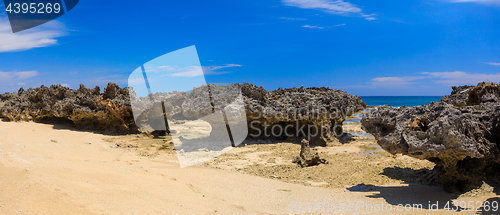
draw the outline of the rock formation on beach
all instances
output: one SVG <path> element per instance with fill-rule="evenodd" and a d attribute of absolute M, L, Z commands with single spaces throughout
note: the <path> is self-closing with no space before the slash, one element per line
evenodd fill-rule
<path fill-rule="evenodd" d="M 264 88 L 245 83 L 241 86 L 243 94 L 250 136 L 262 138 L 267 134 L 279 139 L 287 139 L 287 134 L 294 134 L 293 136 L 299 138 L 307 138 L 313 145 L 326 146 L 326 143 L 335 137 L 335 133 L 342 134 L 342 124 L 347 117 L 358 111 L 365 109 L 366 105 L 359 96 L 351 95 L 343 91 L 326 88 L 301 88 L 279 89 L 267 92 Z M 274 126 L 283 128 L 283 132 L 278 131 Z M 305 132 L 296 132 L 299 128 L 304 128 Z M 280 135 L 270 135 L 282 133 Z"/>
<path fill-rule="evenodd" d="M 305 140 L 304 138 L 301 142 L 301 146 L 300 155 L 292 160 L 293 163 L 296 163 L 302 167 L 314 166 L 315 165 L 328 163 L 327 161 L 319 156 L 317 152 L 312 150 L 309 145 L 309 141 Z"/>
<path fill-rule="evenodd" d="M 480 103 L 493 102 L 500 102 L 500 90 L 498 84 L 488 83 L 483 82 L 475 86 L 467 86 L 452 87 L 453 91 L 452 90 L 451 95 L 445 96 L 441 98 L 440 102 L 444 102 L 460 107 L 475 105 L 479 105 Z"/>
<path fill-rule="evenodd" d="M 474 87 L 470 86 L 454 87 L 451 95 L 443 97 L 440 102 L 417 107 L 385 108 L 380 108 L 364 115 L 361 122 L 365 131 L 375 136 L 379 145 L 387 151 L 393 154 L 401 153 L 416 158 L 428 160 L 436 164 L 434 171 L 437 171 L 439 180 L 447 191 L 461 190 L 461 191 L 480 186 L 484 180 L 496 180 L 500 172 L 500 151 L 498 145 L 500 141 L 500 102 L 499 85 L 489 84 L 483 82 Z"/>
<path fill-rule="evenodd" d="M 231 108 L 238 99 L 241 91 L 242 99 L 240 104 L 244 106 L 248 128 L 249 138 L 273 138 L 278 139 L 297 138 L 307 138 L 314 145 L 326 146 L 327 142 L 335 138 L 334 132 L 342 134 L 341 126 L 346 117 L 367 107 L 360 97 L 349 94 L 343 91 L 326 88 L 303 88 L 279 89 L 267 92 L 264 88 L 247 83 L 223 86 L 206 85 L 195 88 L 190 92 L 156 93 L 147 98 L 142 97 L 138 98 L 133 95 L 132 103 L 134 108 L 141 107 L 146 109 L 136 120 L 137 124 L 142 127 L 160 128 L 163 123 L 161 99 L 165 101 L 163 105 L 166 111 L 166 117 L 171 120 L 199 119 L 224 108 L 228 117 L 234 119 L 241 114 L 237 107 Z M 211 123 L 212 127 L 225 126 L 225 123 Z M 225 130 L 214 128 L 212 130 Z"/>
<path fill-rule="evenodd" d="M 79 89 L 75 90 L 59 85 L 48 87 L 42 86 L 37 88 L 25 90 L 21 88 L 17 93 L 6 93 L 0 95 L 0 117 L 13 121 L 60 122 L 67 122 L 73 124 L 76 128 L 108 133 L 132 133 L 143 127 L 170 132 L 165 125 L 165 118 L 176 120 L 199 119 L 223 108 L 230 119 L 241 114 L 234 104 L 241 92 L 241 101 L 244 105 L 250 134 L 256 138 L 270 138 L 264 134 L 272 134 L 273 125 L 294 125 L 289 134 L 297 138 L 309 137 L 314 145 L 326 145 L 327 138 L 322 137 L 326 131 L 312 129 L 308 131 L 308 125 L 316 125 L 316 129 L 322 126 L 341 130 L 341 126 L 346 117 L 357 111 L 363 110 L 366 106 L 360 97 L 349 94 L 343 91 L 326 88 L 303 88 L 279 89 L 267 92 L 264 88 L 247 83 L 224 86 L 206 85 L 195 88 L 189 92 L 182 92 L 156 93 L 146 97 L 137 97 L 133 89 L 121 88 L 113 83 L 109 83 L 102 93 L 98 87 L 91 89 L 81 85 Z M 277 138 L 289 138 L 283 131 Z M 133 112 L 141 112 L 134 120 Z M 297 134 L 297 126 L 303 129 Z M 212 127 L 223 126 L 216 123 Z M 257 135 L 256 129 L 262 132 Z"/>
<path fill-rule="evenodd" d="M 75 128 L 102 132 L 107 133 L 129 133 L 137 130 L 131 111 L 128 90 L 113 83 L 109 83 L 102 94 L 99 87 L 90 89 L 82 85 L 76 90 L 59 85 L 53 85 L 49 87 L 42 86 L 37 88 L 25 90 L 22 88 L 16 93 L 6 93 L 0 95 L 0 117 L 6 118 L 10 121 L 23 121 L 71 123 Z"/>

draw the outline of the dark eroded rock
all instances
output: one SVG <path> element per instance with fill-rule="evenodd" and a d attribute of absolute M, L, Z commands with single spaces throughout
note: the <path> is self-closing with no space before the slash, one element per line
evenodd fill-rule
<path fill-rule="evenodd" d="M 309 145 L 309 141 L 305 140 L 304 138 L 301 142 L 301 147 L 300 156 L 297 157 L 292 160 L 293 163 L 296 163 L 302 167 L 315 166 L 313 165 L 323 164 L 327 163 L 327 161 L 319 156 L 317 152 L 312 150 Z"/>
<path fill-rule="evenodd" d="M 346 117 L 358 111 L 363 110 L 366 106 L 360 97 L 349 94 L 343 91 L 326 88 L 303 88 L 279 89 L 268 92 L 263 88 L 247 83 L 223 86 L 213 85 L 205 85 L 195 88 L 188 93 L 181 92 L 165 93 L 157 93 L 147 98 L 137 98 L 133 96 L 132 104 L 138 104 L 136 108 L 146 109 L 136 120 L 137 124 L 143 127 L 160 128 L 164 123 L 162 109 L 160 101 L 165 101 L 166 117 L 170 120 L 200 119 L 224 108 L 226 115 L 233 120 L 241 119 L 241 113 L 236 104 L 244 105 L 249 135 L 254 138 L 271 138 L 275 139 L 306 138 L 314 145 L 325 146 L 327 142 L 334 138 L 334 133 L 343 134 L 341 126 Z M 214 130 L 225 130 L 224 128 L 216 129 L 224 124 L 209 122 Z M 131 95 L 135 95 L 132 91 Z"/>
<path fill-rule="evenodd" d="M 48 87 L 42 86 L 37 88 L 25 90 L 21 88 L 18 93 L 6 93 L 0 95 L 0 117 L 6 118 L 13 121 L 60 122 L 71 123 L 77 128 L 109 133 L 125 133 L 136 132 L 139 127 L 153 132 L 153 135 L 167 134 L 171 132 L 165 124 L 165 119 L 176 121 L 199 119 L 203 118 L 210 121 L 212 117 L 207 116 L 223 109 L 229 121 L 238 124 L 242 114 L 246 114 L 246 118 L 248 125 L 248 132 L 252 138 L 273 138 L 277 139 L 298 138 L 307 138 L 314 145 L 325 146 L 334 133 L 342 134 L 342 124 L 346 117 L 357 111 L 363 110 L 366 106 L 360 97 L 349 94 L 343 91 L 326 88 L 303 88 L 279 89 L 267 92 L 264 88 L 247 83 L 223 86 L 211 85 L 202 85 L 188 92 L 169 92 L 155 93 L 146 97 L 138 97 L 132 88 L 121 88 L 113 83 L 109 83 L 102 93 L 99 87 L 91 89 L 81 85 L 79 89 L 75 90 L 59 85 Z M 210 123 L 213 131 L 224 130 L 226 125 L 213 119 Z M 238 104 L 245 107 L 243 112 Z"/>
<path fill-rule="evenodd" d="M 261 87 L 259 88 L 254 85 L 245 83 L 241 86 L 244 97 L 244 100 L 249 128 L 249 136 L 259 138 L 273 137 L 279 139 L 286 139 L 291 137 L 308 139 L 313 145 L 326 146 L 326 143 L 335 139 L 335 134 L 339 135 L 343 135 L 342 124 L 346 118 L 356 112 L 365 109 L 366 105 L 359 96 L 351 95 L 343 91 L 326 88 L 302 88 L 278 89 L 273 91 L 267 92 Z"/>
<path fill-rule="evenodd" d="M 454 93 L 450 96 L 441 99 L 450 103 L 440 102 L 417 107 L 409 107 L 378 109 L 363 116 L 361 122 L 365 131 L 375 136 L 380 146 L 387 151 L 393 154 L 401 153 L 412 157 L 428 160 L 436 164 L 435 169 L 439 174 L 439 180 L 448 191 L 470 189 L 481 185 L 483 180 L 496 180 L 500 165 L 500 151 L 498 147 L 500 140 L 500 103 L 489 100 L 480 100 L 479 105 L 472 101 L 471 96 L 477 95 L 481 98 L 499 92 L 481 83 L 476 87 L 465 86 L 461 87 L 454 87 Z M 478 93 L 469 94 L 466 101 L 460 100 L 465 98 L 465 90 Z M 461 107 L 459 101 L 470 106 Z"/>
<path fill-rule="evenodd" d="M 476 105 L 487 102 L 500 102 L 500 87 L 498 84 L 482 82 L 475 86 L 466 86 L 452 87 L 451 95 L 446 96 L 442 97 L 440 101 L 444 102 L 460 107 Z"/>
<path fill-rule="evenodd" d="M 113 83 L 109 83 L 102 94 L 99 87 L 90 89 L 81 84 L 79 89 L 75 90 L 59 85 L 53 85 L 49 87 L 42 86 L 37 88 L 25 90 L 22 88 L 16 93 L 7 93 L 0 95 L 0 99 L 3 104 L 0 108 L 0 117 L 6 118 L 11 121 L 24 121 L 47 122 L 51 123 L 58 122 L 69 123 L 80 129 L 104 132 L 105 133 L 132 133 L 137 131 L 131 111 L 128 89 L 119 87 Z"/>

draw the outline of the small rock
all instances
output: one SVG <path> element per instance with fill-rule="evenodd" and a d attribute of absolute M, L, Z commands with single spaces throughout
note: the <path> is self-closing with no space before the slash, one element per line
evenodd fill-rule
<path fill-rule="evenodd" d="M 91 142 L 85 142 L 85 144 L 89 144 L 90 146 Z"/>
<path fill-rule="evenodd" d="M 51 140 L 51 142 L 56 143 L 57 143 L 59 142 L 55 140 Z"/>
<path fill-rule="evenodd" d="M 310 142 L 305 139 L 304 138 L 301 142 L 301 147 L 300 156 L 293 159 L 291 162 L 296 163 L 302 167 L 305 167 L 317 165 L 321 163 L 327 163 L 326 159 L 321 158 L 316 151 L 312 151 L 310 147 L 309 148 L 309 143 Z"/>

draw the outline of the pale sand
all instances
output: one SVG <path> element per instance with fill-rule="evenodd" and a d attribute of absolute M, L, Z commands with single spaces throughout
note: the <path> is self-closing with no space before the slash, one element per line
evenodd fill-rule
<path fill-rule="evenodd" d="M 110 136 L 62 129 L 55 129 L 50 125 L 31 123 L 12 123 L 0 121 L 0 214 L 220 214 L 292 214 L 290 202 L 295 201 L 299 203 L 311 204 L 329 201 L 342 204 L 352 202 L 365 201 L 371 204 L 385 204 L 399 200 L 410 202 L 424 201 L 449 200 L 450 196 L 437 187 L 396 185 L 379 187 L 374 192 L 354 192 L 346 189 L 313 187 L 273 180 L 232 171 L 196 166 L 180 169 L 175 162 L 168 162 L 176 159 L 166 155 L 153 158 L 138 155 L 133 150 L 127 149 L 112 148 L 110 143 L 102 140 Z M 375 214 L 361 210 L 346 213 Z M 490 197 L 471 198 L 483 201 Z M 447 213 L 441 209 L 437 214 Z M 430 213 L 424 208 L 424 213 Z"/>

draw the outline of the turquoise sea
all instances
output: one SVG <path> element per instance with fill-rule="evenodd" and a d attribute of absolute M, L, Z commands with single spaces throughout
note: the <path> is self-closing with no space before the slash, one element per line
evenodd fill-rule
<path fill-rule="evenodd" d="M 394 107 L 409 106 L 409 107 L 413 106 L 417 106 L 430 104 L 430 102 L 438 102 L 441 98 L 441 96 L 360 96 L 367 106 L 387 106 Z"/>

